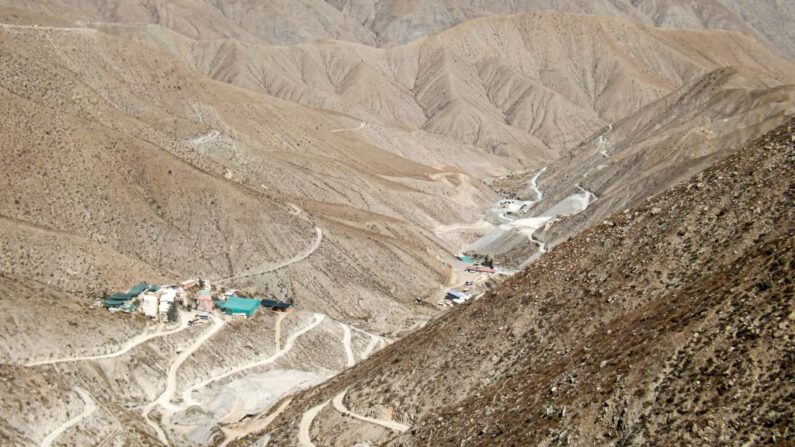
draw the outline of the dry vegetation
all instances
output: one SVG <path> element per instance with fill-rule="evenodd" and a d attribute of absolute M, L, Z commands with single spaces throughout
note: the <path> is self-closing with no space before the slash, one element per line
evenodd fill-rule
<path fill-rule="evenodd" d="M 349 387 L 344 404 L 358 415 L 412 423 L 403 435 L 325 407 L 309 431 L 317 445 L 435 445 L 586 444 L 594 439 L 614 444 L 775 442 L 792 437 L 792 311 L 791 306 L 793 65 L 789 3 L 717 0 L 693 2 L 541 1 L 237 1 L 0 0 L 0 243 L 0 445 L 35 445 L 86 409 L 84 391 L 96 405 L 95 411 L 57 437 L 63 445 L 160 445 L 141 412 L 163 392 L 171 366 L 208 330 L 205 324 L 149 340 L 115 357 L 31 366 L 31 361 L 113 353 L 154 325 L 142 317 L 112 315 L 95 304 L 104 294 L 143 281 L 165 284 L 196 277 L 214 279 L 283 266 L 229 285 L 257 290 L 278 286 L 294 297 L 297 311 L 283 319 L 261 314 L 252 320 L 229 320 L 175 370 L 175 406 L 184 390 L 198 382 L 276 356 L 274 362 L 223 378 L 193 395 L 202 402 L 168 415 L 161 405 L 150 414 L 177 446 L 221 444 L 226 430 L 259 421 L 261 415 L 224 426 L 214 414 L 229 387 L 261 374 L 283 371 L 329 377 L 347 368 L 349 347 L 357 361 L 369 348 L 372 335 L 354 329 L 348 346 L 341 322 L 389 338 L 432 323 L 325 385 L 297 397 L 273 426 L 273 445 L 291 445 L 303 411 Z M 438 229 L 478 225 L 499 195 L 482 181 L 498 177 L 495 188 L 526 196 L 528 176 L 548 165 L 540 183 L 546 208 L 582 184 L 601 196 L 594 206 L 537 234 L 557 249 L 479 301 L 442 316 L 435 304 L 451 280 L 453 257 L 474 234 Z M 535 247 L 523 238 L 499 259 L 524 259 Z M 314 321 L 318 323 L 283 354 L 284 343 Z M 789 123 L 751 145 L 746 145 L 783 123 Z M 305 258 L 285 263 L 314 246 Z"/>
<path fill-rule="evenodd" d="M 443 317 L 316 390 L 297 397 L 272 434 L 275 443 L 290 445 L 300 410 L 351 386 L 347 405 L 363 414 L 384 415 L 388 409 L 413 427 L 407 435 L 388 434 L 380 441 L 393 445 L 519 445 L 543 443 L 587 445 L 595 440 L 628 445 L 655 444 L 777 443 L 792 437 L 792 376 L 793 319 L 792 296 L 794 125 L 792 120 L 712 168 L 637 208 L 613 216 L 602 224 L 571 239 L 485 297 Z M 316 432 L 319 445 L 327 438 Z"/>

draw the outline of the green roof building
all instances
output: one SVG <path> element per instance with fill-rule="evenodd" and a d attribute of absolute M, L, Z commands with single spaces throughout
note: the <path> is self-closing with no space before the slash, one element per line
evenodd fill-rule
<path fill-rule="evenodd" d="M 259 300 L 255 299 L 251 299 L 234 296 L 229 296 L 225 302 L 221 303 L 220 307 L 223 309 L 224 313 L 232 315 L 237 314 L 244 314 L 249 318 L 253 316 L 260 304 Z"/>

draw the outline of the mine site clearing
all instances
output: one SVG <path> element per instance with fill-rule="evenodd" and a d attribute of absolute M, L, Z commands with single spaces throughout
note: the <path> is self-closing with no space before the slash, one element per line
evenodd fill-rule
<path fill-rule="evenodd" d="M 290 353 L 297 340 L 309 333 L 328 318 L 324 315 L 299 313 L 299 328 L 287 335 L 282 345 L 282 323 L 288 313 L 292 312 L 292 304 L 271 300 L 238 297 L 235 290 L 227 290 L 200 280 L 188 280 L 177 286 L 159 287 L 143 283 L 104 300 L 104 304 L 116 312 L 143 313 L 157 322 L 154 329 L 149 327 L 118 350 L 105 354 L 28 362 L 28 367 L 52 367 L 63 363 L 90 362 L 118 357 L 157 338 L 173 336 L 195 325 L 203 325 L 204 329 L 187 348 L 179 352 L 168 368 L 165 387 L 156 399 L 143 406 L 140 412 L 146 423 L 157 435 L 158 440 L 165 445 L 171 445 L 171 438 L 166 432 L 165 427 L 172 427 L 172 418 L 192 406 L 221 406 L 222 416 L 218 419 L 222 426 L 239 423 L 253 413 L 268 409 L 289 394 L 322 382 L 329 375 L 300 371 L 270 370 L 264 373 L 255 372 Z M 262 359 L 230 369 L 193 384 L 178 394 L 177 377 L 181 366 L 229 323 L 241 318 L 256 318 L 263 324 L 274 324 L 276 352 Z M 345 355 L 344 364 L 352 367 L 358 359 L 364 359 L 388 342 L 383 337 L 337 322 L 343 333 L 341 342 Z M 53 445 L 61 435 L 97 411 L 97 406 L 93 397 L 81 387 L 74 387 L 84 404 L 84 411 L 61 424 L 42 441 L 41 446 Z M 352 332 L 360 333 L 369 338 L 367 346 L 358 352 L 351 344 Z M 228 434 L 238 438 L 251 431 L 264 429 L 264 424 L 228 430 Z M 225 386 L 207 394 L 206 389 L 219 382 L 227 382 Z M 151 416 L 156 410 L 160 415 L 159 423 Z M 121 298 L 129 298 L 122 304 L 115 303 Z M 257 313 L 272 313 L 272 318 Z M 149 297 L 156 297 L 160 303 L 155 303 Z M 225 380 L 233 377 L 240 377 L 230 382 Z"/>
<path fill-rule="evenodd" d="M 266 290 L 261 293 L 233 288 L 235 281 L 276 270 L 301 261 L 312 255 L 322 243 L 323 231 L 316 227 L 315 237 L 306 250 L 285 261 L 241 274 L 215 280 L 191 279 L 176 284 L 156 285 L 142 282 L 125 291 L 112 294 L 97 303 L 110 312 L 144 316 L 155 322 L 111 352 L 29 361 L 27 367 L 45 367 L 68 363 L 101 361 L 120 357 L 156 339 L 175 336 L 192 327 L 205 327 L 186 349 L 179 351 L 168 367 L 164 387 L 156 398 L 140 407 L 140 414 L 162 444 L 171 445 L 175 435 L 191 435 L 174 424 L 174 419 L 192 407 L 216 406 L 222 409 L 218 421 L 226 437 L 222 446 L 253 431 L 262 431 L 290 402 L 285 397 L 328 379 L 328 374 L 274 369 L 262 373 L 258 372 L 290 353 L 298 339 L 309 333 L 328 318 L 322 314 L 301 312 L 299 327 L 282 339 L 282 322 L 294 309 L 294 299 L 280 290 Z M 448 263 L 450 268 L 449 287 L 436 304 L 441 308 L 453 307 L 478 298 L 517 270 L 496 266 L 491 258 L 478 253 L 478 248 L 485 248 L 510 232 L 522 234 L 539 245 L 539 250 L 523 263 L 527 264 L 545 252 L 544 244 L 533 237 L 535 231 L 558 220 L 585 210 L 597 196 L 582 188 L 537 216 L 533 216 L 534 207 L 544 196 L 537 183 L 545 168 L 529 177 L 528 183 L 535 197 L 524 200 L 504 197 L 484 211 L 484 222 L 493 222 L 491 229 Z M 259 360 L 237 366 L 188 385 L 180 393 L 177 379 L 181 366 L 229 323 L 239 319 L 254 319 L 264 324 L 273 324 L 275 352 Z M 343 365 L 350 368 L 390 342 L 387 338 L 340 322 Z M 359 415 L 344 407 L 344 391 L 333 399 L 307 411 L 302 418 L 297 438 L 301 446 L 314 446 L 308 433 L 314 417 L 327 405 L 342 414 L 398 432 L 406 431 L 409 427 L 400 422 Z M 98 410 L 94 400 L 83 388 L 74 387 L 84 404 L 84 411 L 66 421 L 42 441 L 42 446 L 54 444 L 61 435 Z M 365 347 L 356 353 L 350 340 L 356 331 L 369 339 Z M 259 423 L 243 422 L 252 414 L 270 415 Z M 208 392 L 217 382 L 227 384 Z M 153 415 L 159 413 L 159 421 Z"/>

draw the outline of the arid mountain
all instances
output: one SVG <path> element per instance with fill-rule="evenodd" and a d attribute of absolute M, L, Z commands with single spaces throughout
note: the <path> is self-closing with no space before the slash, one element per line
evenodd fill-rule
<path fill-rule="evenodd" d="M 214 2 L 191 0 L 166 1 L 76 0 L 2 0 L 0 4 L 34 10 L 67 20 L 162 25 L 192 39 L 207 40 L 226 38 L 280 45 L 287 45 L 324 39 L 346 40 L 372 46 L 395 46 L 438 33 L 468 20 L 490 16 L 501 16 L 530 11 L 552 11 L 618 17 L 657 27 L 701 29 L 721 29 L 742 32 L 776 49 L 784 56 L 795 58 L 795 35 L 790 25 L 795 18 L 795 7 L 786 0 L 755 1 L 750 0 L 547 0 L 486 1 L 482 0 L 315 0 L 258 2 L 247 0 L 229 0 Z"/>
<path fill-rule="evenodd" d="M 483 148 L 488 153 L 509 156 L 533 167 L 545 163 L 608 123 L 615 122 L 706 72 L 727 65 L 744 66 L 784 83 L 792 81 L 793 64 L 770 53 L 751 39 L 738 33 L 661 30 L 620 19 L 551 13 L 537 13 L 470 21 L 442 33 L 399 47 L 385 50 L 339 41 L 323 41 L 285 47 L 244 43 L 237 40 L 191 41 L 180 35 L 148 27 L 138 32 L 212 78 L 304 104 L 339 111 L 367 123 L 421 130 Z M 118 31 L 129 34 L 129 27 Z"/>
<path fill-rule="evenodd" d="M 382 307 L 404 293 L 404 304 L 433 292 L 446 274 L 440 259 L 446 255 L 428 229 L 443 221 L 477 214 L 494 196 L 485 186 L 466 177 L 453 183 L 432 169 L 329 130 L 348 125 L 341 117 L 300 107 L 201 77 L 163 55 L 97 31 L 10 28 L 0 34 L 3 52 L 2 71 L 3 164 L 17 167 L 2 180 L 3 271 L 26 276 L 67 292 L 88 295 L 124 287 L 140 277 L 164 282 L 196 276 L 219 278 L 258 270 L 311 248 L 317 237 L 314 226 L 324 229 L 319 256 L 309 258 L 301 273 L 314 280 L 294 285 L 320 300 L 308 307 L 329 312 L 353 312 L 364 318 L 370 306 Z M 358 257 L 396 261 L 387 275 L 358 268 Z M 367 290 L 381 294 L 384 302 L 368 297 L 355 311 L 340 306 Z M 444 197 L 465 191 L 467 200 L 451 202 Z M 414 318 L 414 311 L 390 313 L 399 319 Z M 319 299 L 333 292 L 343 301 Z M 398 275 L 415 280 L 394 282 Z"/>
<path fill-rule="evenodd" d="M 520 265 L 542 247 L 547 249 L 600 222 L 611 214 L 643 204 L 648 198 L 685 180 L 721 159 L 748 140 L 759 136 L 789 120 L 795 113 L 795 86 L 776 86 L 755 73 L 733 67 L 725 67 L 706 74 L 612 125 L 607 126 L 547 167 L 522 174 L 517 173 L 495 180 L 492 185 L 499 190 L 516 194 L 518 198 L 532 201 L 532 207 L 526 213 L 515 213 L 514 229 L 506 231 L 500 226 L 476 242 L 468 249 L 478 254 L 495 256 L 504 265 Z M 539 226 L 532 238 L 528 238 L 526 228 L 521 226 L 523 220 L 546 215 L 579 194 L 590 196 L 586 212 L 567 217 L 565 213 Z M 543 195 L 541 200 L 536 199 L 539 192 Z"/>
<path fill-rule="evenodd" d="M 533 444 L 615 438 L 655 442 L 658 432 L 685 437 L 678 406 L 690 365 L 672 363 L 678 348 L 704 357 L 725 345 L 752 354 L 715 360 L 737 366 L 737 383 L 784 362 L 773 344 L 747 345 L 714 337 L 688 351 L 689 335 L 714 333 L 709 314 L 732 291 L 757 283 L 756 326 L 728 312 L 731 327 L 765 327 L 768 305 L 791 292 L 769 259 L 790 262 L 779 244 L 791 244 L 792 154 L 784 149 L 788 127 L 754 145 L 747 144 L 792 119 L 795 64 L 784 55 L 791 6 L 774 0 L 752 9 L 749 2 L 0 0 L 0 445 L 225 445 L 270 431 L 271 445 Z M 192 277 L 261 297 L 268 290 L 291 302 L 294 313 L 261 312 L 246 320 L 217 310 L 199 314 L 188 295 L 176 314 L 176 322 L 110 312 L 101 306 L 103 296 L 143 281 L 166 286 Z M 735 403 L 716 406 L 719 433 L 708 438 L 787 435 L 780 420 L 792 415 L 790 408 L 757 406 L 757 400 L 782 401 L 791 390 L 745 387 Z M 498 263 L 494 273 L 465 272 L 462 251 L 477 245 Z M 628 373 L 641 368 L 664 376 L 670 369 L 672 395 L 654 403 L 652 378 Z M 752 432 L 745 414 L 730 422 L 721 408 L 764 413 L 766 427 Z M 458 287 L 482 298 L 453 310 L 444 292 Z M 597 376 L 596 357 L 575 356 L 596 349 L 611 375 L 599 376 L 597 392 L 585 378 Z M 509 429 L 518 417 L 490 397 L 511 399 L 531 430 Z M 319 388 L 296 397 L 373 355 L 378 357 Z M 679 311 L 696 316 L 674 327 Z M 218 286 L 213 292 L 216 306 L 225 298 Z M 625 358 L 608 351 L 628 346 Z"/>
<path fill-rule="evenodd" d="M 360 441 L 375 445 L 590 445 L 594 444 L 661 445 L 744 443 L 776 444 L 791 436 L 793 415 L 793 328 L 793 199 L 795 172 L 795 121 L 788 122 L 698 176 L 654 198 L 642 207 L 620 213 L 558 247 L 494 291 L 442 317 L 324 385 L 296 397 L 265 435 L 272 445 L 292 445 L 310 420 L 308 435 L 316 445 L 350 445 Z M 339 403 L 354 414 L 371 418 L 370 422 L 342 415 Z M 399 426 L 384 428 L 391 420 L 412 426 L 407 432 Z M 248 437 L 237 445 L 250 445 L 258 437 Z"/>
<path fill-rule="evenodd" d="M 185 0 L 179 2 L 114 4 L 53 2 L 37 3 L 35 9 L 50 13 L 62 13 L 69 17 L 86 16 L 75 23 L 123 23 L 113 31 L 127 37 L 134 35 L 158 45 L 208 77 L 310 106 L 336 111 L 372 125 L 420 130 L 484 149 L 488 153 L 511 157 L 530 167 L 547 163 L 601 127 L 622 118 L 706 72 L 724 66 L 743 66 L 764 72 L 784 83 L 792 82 L 793 64 L 773 55 L 742 20 L 715 20 L 718 26 L 703 28 L 730 29 L 737 33 L 660 30 L 652 25 L 669 25 L 664 18 L 641 20 L 641 8 L 656 16 L 687 17 L 670 11 L 680 8 L 697 15 L 716 8 L 675 6 L 660 12 L 664 5 L 621 5 L 608 2 L 515 2 L 503 7 L 451 2 L 382 2 L 369 8 L 362 2 L 336 5 L 342 12 L 325 2 L 219 2 L 218 6 Z M 406 44 L 385 50 L 374 48 L 372 39 L 360 39 L 340 31 L 329 32 L 329 27 L 359 29 L 341 18 L 343 13 L 359 17 L 373 15 L 372 34 L 382 37 L 391 17 L 400 16 L 412 33 L 424 29 L 410 17 L 427 17 L 436 24 Z M 772 4 L 761 7 L 787 10 L 768 14 L 786 18 L 789 7 Z M 443 19 L 448 13 L 457 18 L 487 17 L 468 21 Z M 697 28 L 696 18 L 674 23 Z M 506 16 L 491 16 L 529 10 L 547 11 Z M 551 13 L 550 9 L 596 15 Z M 365 14 L 357 8 L 378 9 Z M 300 18 L 299 24 L 282 17 Z"/>

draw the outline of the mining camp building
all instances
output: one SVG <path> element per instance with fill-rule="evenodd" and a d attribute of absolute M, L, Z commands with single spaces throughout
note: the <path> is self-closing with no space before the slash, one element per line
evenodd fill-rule
<path fill-rule="evenodd" d="M 229 296 L 224 303 L 223 301 L 219 306 L 226 314 L 233 315 L 244 315 L 249 318 L 253 316 L 260 305 L 260 301 L 256 299 L 243 298 L 236 296 Z"/>

